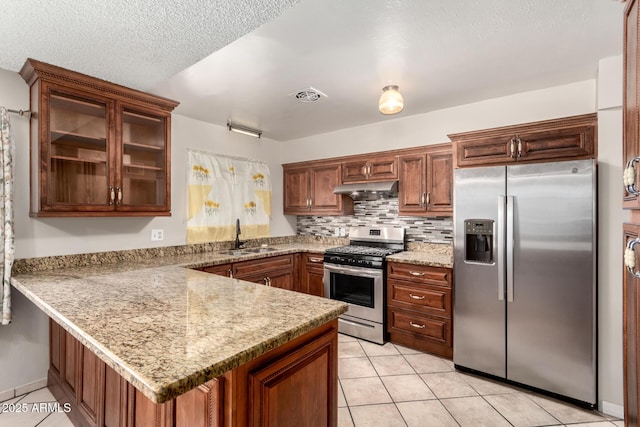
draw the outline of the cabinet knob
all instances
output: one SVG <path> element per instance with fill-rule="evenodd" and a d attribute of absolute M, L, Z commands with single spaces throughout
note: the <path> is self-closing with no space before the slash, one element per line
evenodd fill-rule
<path fill-rule="evenodd" d="M 421 324 L 417 324 L 411 321 L 408 323 L 414 328 L 420 329 L 424 329 L 426 326 L 427 325 Z"/>
<path fill-rule="evenodd" d="M 635 157 L 626 164 L 623 175 L 623 183 L 625 188 L 628 193 L 632 195 L 636 195 L 640 194 L 640 192 L 636 185 L 636 177 L 635 164 L 640 161 L 640 157 Z"/>

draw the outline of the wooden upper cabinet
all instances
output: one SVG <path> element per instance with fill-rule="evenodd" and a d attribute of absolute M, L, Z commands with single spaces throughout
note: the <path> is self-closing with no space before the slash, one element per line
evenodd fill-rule
<path fill-rule="evenodd" d="M 55 216 L 170 216 L 170 126 L 171 112 L 178 104 L 174 101 L 144 93 L 28 58 L 20 73 L 31 89 L 31 216 L 42 217 Z"/>
<path fill-rule="evenodd" d="M 399 156 L 399 189 L 398 196 L 399 214 L 404 215 L 434 215 L 451 216 L 453 209 L 453 173 L 451 144 L 441 144 L 427 147 L 421 152 Z"/>
<path fill-rule="evenodd" d="M 380 156 L 372 157 L 369 156 L 351 161 L 343 162 L 342 167 L 342 183 L 374 181 L 381 181 L 394 180 L 398 179 L 398 160 L 397 156 Z"/>
<path fill-rule="evenodd" d="M 593 113 L 584 115 L 478 131 L 454 134 L 448 135 L 453 142 L 454 162 L 454 167 L 461 167 L 506 164 L 517 162 L 532 162 L 595 158 L 597 154 L 597 134 L 596 129 L 597 115 Z"/>
<path fill-rule="evenodd" d="M 323 163 L 312 162 L 302 165 L 283 165 L 284 203 L 284 213 L 298 215 L 340 215 L 353 213 L 353 201 L 348 196 L 333 194 L 334 188 L 341 183 L 342 168 L 340 163 Z"/>
<path fill-rule="evenodd" d="M 629 0 L 625 9 L 624 20 L 624 43 L 623 60 L 624 64 L 623 119 L 623 166 L 634 159 L 640 156 L 640 136 L 638 132 L 640 121 L 639 79 L 639 70 L 637 65 L 640 34 L 638 30 L 639 12 L 638 2 L 634 0 Z M 637 194 L 628 193 L 625 188 L 623 199 L 623 207 L 630 209 L 640 209 L 640 201 Z M 640 189 L 640 177 L 638 164 L 635 164 L 635 186 Z"/>

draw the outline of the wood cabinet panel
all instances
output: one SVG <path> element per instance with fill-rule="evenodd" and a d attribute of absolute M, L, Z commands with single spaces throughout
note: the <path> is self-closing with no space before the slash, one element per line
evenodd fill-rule
<path fill-rule="evenodd" d="M 445 357 L 452 357 L 453 353 L 453 302 L 452 269 L 393 262 L 388 262 L 387 267 L 387 313 L 388 323 L 387 328 L 392 342 Z"/>
<path fill-rule="evenodd" d="M 231 264 L 221 264 L 217 265 L 209 266 L 198 269 L 201 271 L 222 276 L 231 277 L 233 272 Z"/>
<path fill-rule="evenodd" d="M 422 152 L 399 156 L 399 189 L 398 196 L 399 214 L 404 215 L 429 215 L 448 216 L 453 214 L 453 176 L 452 153 L 450 144 L 442 144 L 428 147 Z"/>
<path fill-rule="evenodd" d="M 296 166 L 283 165 L 283 175 L 284 213 L 296 215 L 340 215 L 353 213 L 353 201 L 348 196 L 333 194 L 334 188 L 341 183 L 342 168 L 340 163 L 312 162 L 294 165 Z"/>
<path fill-rule="evenodd" d="M 342 182 L 345 183 L 375 181 L 382 181 L 398 179 L 398 160 L 396 156 L 375 156 L 367 155 L 360 158 L 350 161 L 342 163 Z"/>
<path fill-rule="evenodd" d="M 63 387 L 67 388 L 70 393 L 75 396 L 77 390 L 79 379 L 77 375 L 78 373 L 78 353 L 79 343 L 74 337 L 69 334 L 65 334 L 65 344 L 62 350 L 62 354 L 61 354 L 63 369 L 61 372 L 63 381 Z"/>
<path fill-rule="evenodd" d="M 388 277 L 414 281 L 419 284 L 423 284 L 423 283 L 448 287 L 451 287 L 452 283 L 452 269 L 448 268 L 426 266 L 406 263 L 390 262 L 388 264 Z"/>
<path fill-rule="evenodd" d="M 416 215 L 426 212 L 426 155 L 422 154 L 417 154 L 413 155 L 399 156 L 399 190 L 398 194 L 399 214 Z"/>
<path fill-rule="evenodd" d="M 195 426 L 222 427 L 224 422 L 224 407 L 223 402 L 224 392 L 223 388 L 224 378 L 220 378 L 211 380 L 176 398 L 176 426 Z"/>
<path fill-rule="evenodd" d="M 48 386 L 58 401 L 72 405 L 68 416 L 76 426 L 132 427 L 203 427 L 260 425 L 283 426 L 337 426 L 337 323 L 336 319 L 258 357 L 218 378 L 209 381 L 165 403 L 157 404 L 145 396 L 80 343 L 78 353 L 82 355 L 82 381 L 78 389 L 81 399 L 63 390 L 62 381 L 54 369 L 49 370 Z M 54 322 L 50 321 L 50 337 L 63 337 L 70 335 Z M 60 351 L 57 359 L 65 359 L 65 353 Z M 60 360 L 62 366 L 66 361 Z"/>
<path fill-rule="evenodd" d="M 426 180 L 427 202 L 427 211 L 441 215 L 453 215 L 453 158 L 451 150 L 442 152 L 427 152 L 426 159 L 426 166 L 427 176 Z"/>
<path fill-rule="evenodd" d="M 323 268 L 324 264 L 322 255 L 305 253 L 303 255 L 301 266 L 301 280 L 303 284 L 303 288 L 302 292 L 317 296 L 324 297 L 324 282 L 323 284 L 324 270 Z"/>
<path fill-rule="evenodd" d="M 31 215 L 38 217 L 72 216 L 170 216 L 170 115 L 177 102 L 131 89 L 28 58 L 20 73 L 31 89 Z"/>
<path fill-rule="evenodd" d="M 242 279 L 244 277 L 260 275 L 265 275 L 271 272 L 284 271 L 292 272 L 294 265 L 293 255 L 283 255 L 279 256 L 269 257 L 254 260 L 237 262 L 233 264 L 233 272 L 234 278 Z"/>
<path fill-rule="evenodd" d="M 284 214 L 293 213 L 306 212 L 309 210 L 310 178 L 310 170 L 305 168 L 303 169 L 284 169 Z"/>
<path fill-rule="evenodd" d="M 639 291 L 640 280 L 623 268 L 623 368 L 625 425 L 633 426 L 638 425 L 640 405 L 640 293 Z M 640 224 L 627 224 L 623 226 L 624 237 L 623 244 L 626 248 L 627 242 L 640 237 Z"/>
<path fill-rule="evenodd" d="M 452 310 L 452 306 L 451 290 L 444 288 L 426 285 L 420 286 L 410 283 L 404 283 L 400 281 L 393 281 L 390 286 L 391 293 L 389 297 L 390 302 L 395 306 L 403 306 L 408 309 L 421 310 L 426 313 L 447 317 L 451 317 Z"/>
<path fill-rule="evenodd" d="M 640 17 L 638 2 L 634 0 L 628 0 L 624 14 L 624 38 L 623 61 L 624 72 L 623 111 L 623 166 L 635 158 L 640 156 L 640 136 L 639 132 L 640 122 L 640 71 L 638 67 L 640 43 L 640 34 L 638 30 L 638 24 Z M 640 201 L 637 195 L 627 192 L 625 187 L 623 198 L 623 206 L 627 209 L 640 209 Z M 636 187 L 640 187 L 640 175 L 636 164 L 635 182 Z"/>
<path fill-rule="evenodd" d="M 504 127 L 449 135 L 453 143 L 454 167 L 462 167 L 505 164 L 516 162 L 531 162 L 569 160 L 595 158 L 597 154 L 597 114 L 589 114 Z"/>

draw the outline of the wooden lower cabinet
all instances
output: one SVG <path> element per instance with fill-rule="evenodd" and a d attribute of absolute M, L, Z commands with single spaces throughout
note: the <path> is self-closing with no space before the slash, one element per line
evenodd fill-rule
<path fill-rule="evenodd" d="M 234 263 L 232 269 L 234 278 L 289 290 L 293 290 L 296 277 L 295 270 L 295 262 L 294 255 L 284 255 Z"/>
<path fill-rule="evenodd" d="M 256 426 L 274 427 L 303 426 L 314 427 L 337 426 L 338 367 L 337 348 L 337 319 L 315 329 L 179 396 L 172 400 L 159 404 L 150 400 L 50 318 L 50 367 L 48 377 L 48 387 L 60 403 L 70 405 L 71 411 L 67 414 L 75 426 L 134 427 L 215 427 L 222 426 L 233 427 Z M 66 383 L 69 377 L 73 378 L 71 386 Z"/>
<path fill-rule="evenodd" d="M 323 281 L 324 273 L 323 256 L 319 254 L 302 253 L 301 270 L 301 279 L 302 287 L 301 291 L 308 294 L 323 297 L 324 295 L 324 285 Z"/>
<path fill-rule="evenodd" d="M 637 426 L 640 406 L 640 330 L 640 292 L 638 292 L 640 280 L 625 269 L 623 273 L 623 363 L 625 426 Z M 623 227 L 624 237 L 623 244 L 626 248 L 628 242 L 640 236 L 640 224 L 625 223 Z M 636 254 L 636 272 L 640 267 Z"/>
<path fill-rule="evenodd" d="M 453 300 L 452 273 L 452 268 L 432 267 L 412 264 L 389 262 L 387 266 L 387 329 L 389 333 L 391 342 L 441 356 L 451 358 L 453 354 L 453 315 L 452 304 Z"/>

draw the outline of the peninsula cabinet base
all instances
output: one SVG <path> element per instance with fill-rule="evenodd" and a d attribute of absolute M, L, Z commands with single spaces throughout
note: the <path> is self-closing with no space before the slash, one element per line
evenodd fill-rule
<path fill-rule="evenodd" d="M 146 397 L 56 323 L 50 319 L 50 368 L 48 374 L 48 387 L 57 400 L 71 408 L 67 414 L 75 426 L 136 427 L 148 426 L 159 427 L 179 426 L 192 427 L 235 427 L 254 426 L 277 427 L 310 426 L 314 427 L 337 426 L 337 319 L 256 358 L 165 403 L 157 404 Z"/>

